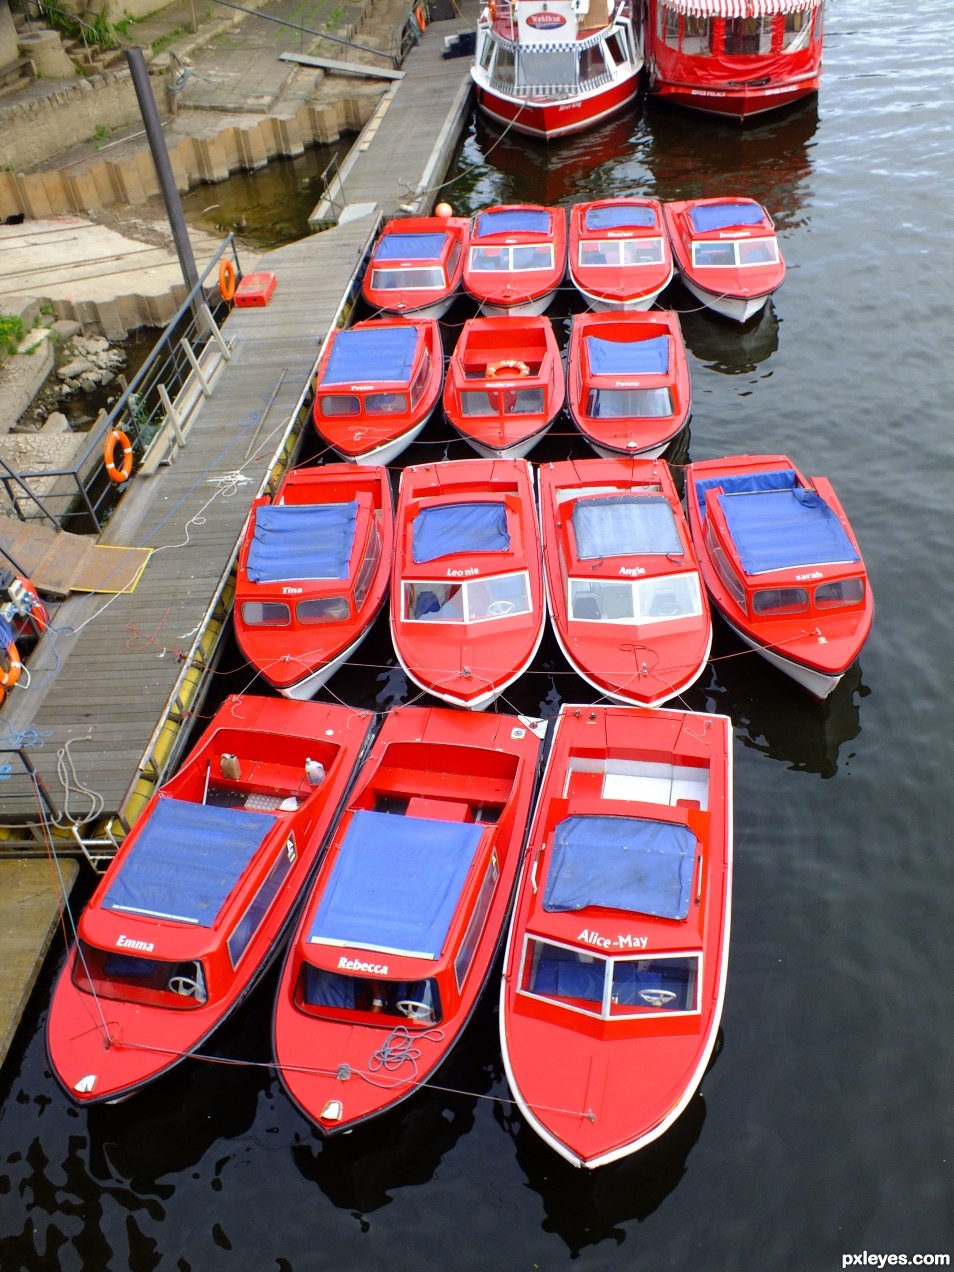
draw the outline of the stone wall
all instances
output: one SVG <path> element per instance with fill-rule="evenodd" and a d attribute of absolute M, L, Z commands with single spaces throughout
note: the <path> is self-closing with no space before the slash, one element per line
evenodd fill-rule
<path fill-rule="evenodd" d="M 267 117 L 249 126 L 227 128 L 212 138 L 187 137 L 169 144 L 169 155 L 178 190 L 183 193 L 199 183 L 221 181 L 237 169 L 255 170 L 273 158 L 300 155 L 307 145 L 336 142 L 343 134 L 360 132 L 375 107 L 376 98 L 342 98 L 331 103 L 303 105 L 295 114 L 286 118 Z M 35 219 L 66 213 L 78 213 L 119 202 L 133 206 L 161 193 L 150 152 L 146 149 L 121 158 L 108 157 L 50 171 L 27 174 L 0 170 L 0 221 L 20 213 Z M 48 127 L 48 113 L 41 115 L 42 127 Z M 0 137 L 4 131 L 3 114 L 0 110 Z M 116 73 L 129 79 L 129 72 Z M 93 79 L 81 82 L 93 86 Z"/>
<path fill-rule="evenodd" d="M 15 61 L 18 56 L 17 33 L 9 5 L 9 0 L 0 0 L 0 68 Z"/>

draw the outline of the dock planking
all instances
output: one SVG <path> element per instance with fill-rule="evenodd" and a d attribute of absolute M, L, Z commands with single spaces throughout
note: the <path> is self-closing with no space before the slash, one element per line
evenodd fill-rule
<path fill-rule="evenodd" d="M 368 216 L 266 253 L 253 268 L 277 274 L 277 287 L 268 307 L 233 309 L 222 328 L 232 355 L 220 372 L 212 397 L 201 401 L 190 422 L 185 445 L 174 462 L 133 480 L 100 539 L 102 543 L 152 548 L 146 567 L 132 593 L 72 595 L 58 607 L 52 628 L 29 660 L 29 691 L 12 693 L 2 713 L 8 739 L 35 729 L 45 743 L 29 755 L 41 779 L 60 808 L 69 797 L 72 817 L 90 807 L 89 796 L 65 790 L 56 755 L 67 745 L 77 783 L 103 800 L 104 816 L 122 813 L 153 733 L 170 712 L 171 700 L 216 593 L 230 574 L 249 509 L 275 459 L 296 406 L 314 368 L 322 341 L 334 322 L 373 235 L 377 218 Z M 4 822 L 36 815 L 32 793 L 11 782 L 4 794 Z"/>

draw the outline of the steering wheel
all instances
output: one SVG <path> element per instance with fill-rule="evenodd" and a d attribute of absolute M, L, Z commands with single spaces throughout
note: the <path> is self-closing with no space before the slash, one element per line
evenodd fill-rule
<path fill-rule="evenodd" d="M 180 974 L 171 976 L 167 983 L 167 989 L 181 996 L 190 997 L 199 997 L 200 987 L 197 979 Z"/>
<path fill-rule="evenodd" d="M 639 991 L 639 997 L 648 1005 L 655 1007 L 661 1007 L 671 1002 L 676 999 L 677 995 L 674 991 L 656 988 L 647 988 Z"/>
<path fill-rule="evenodd" d="M 491 616 L 501 616 L 510 614 L 515 611 L 515 605 L 511 600 L 499 599 L 490 603 L 487 608 L 487 614 Z"/>
<path fill-rule="evenodd" d="M 431 1022 L 435 1019 L 432 1007 L 428 1004 L 420 1001 L 406 999 L 395 1002 L 396 1010 L 410 1020 Z"/>

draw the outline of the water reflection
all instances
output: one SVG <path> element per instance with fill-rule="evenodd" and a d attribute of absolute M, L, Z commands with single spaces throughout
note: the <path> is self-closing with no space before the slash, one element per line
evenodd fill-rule
<path fill-rule="evenodd" d="M 445 1155 L 473 1128 L 478 1097 L 486 1095 L 503 1080 L 497 1038 L 495 994 L 485 994 L 465 1032 L 436 1075 L 434 1085 L 425 1086 L 394 1109 L 347 1133 L 323 1139 L 313 1130 L 309 1140 L 299 1139 L 292 1148 L 293 1163 L 303 1178 L 316 1184 L 336 1207 L 366 1215 L 391 1203 L 396 1190 L 423 1184 L 432 1179 Z"/>
<path fill-rule="evenodd" d="M 706 1104 L 700 1092 L 696 1092 L 683 1114 L 663 1136 L 633 1155 L 590 1172 L 575 1167 L 551 1150 L 535 1132 L 525 1124 L 514 1106 L 501 1106 L 496 1118 L 514 1143 L 517 1160 L 531 1188 L 541 1196 L 546 1215 L 543 1229 L 560 1237 L 575 1258 L 586 1248 L 608 1240 L 620 1246 L 628 1236 L 624 1224 L 635 1219 L 641 1222 L 653 1214 L 678 1185 L 686 1172 L 688 1156 L 699 1138 L 706 1116 Z"/>
<path fill-rule="evenodd" d="M 785 762 L 791 770 L 815 774 L 828 779 L 837 774 L 840 749 L 861 734 L 860 703 L 871 691 L 862 683 L 860 662 L 853 665 L 827 700 L 817 700 L 749 648 L 743 647 L 719 620 L 714 625 L 712 656 L 702 686 L 707 709 L 729 714 L 742 744 L 772 759 Z"/>
<path fill-rule="evenodd" d="M 779 322 L 773 303 L 770 299 L 759 315 L 742 327 L 699 306 L 698 301 L 680 283 L 673 283 L 667 293 L 666 303 L 680 313 L 681 326 L 687 348 L 705 368 L 726 375 L 740 375 L 752 373 L 757 365 L 771 357 L 779 348 Z"/>

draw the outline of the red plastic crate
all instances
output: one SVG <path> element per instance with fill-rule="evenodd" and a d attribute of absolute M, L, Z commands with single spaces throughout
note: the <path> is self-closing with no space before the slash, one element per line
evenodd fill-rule
<path fill-rule="evenodd" d="M 234 304 L 238 307 L 263 307 L 267 305 L 275 289 L 277 279 L 275 273 L 251 273 L 244 276 L 235 291 Z"/>

